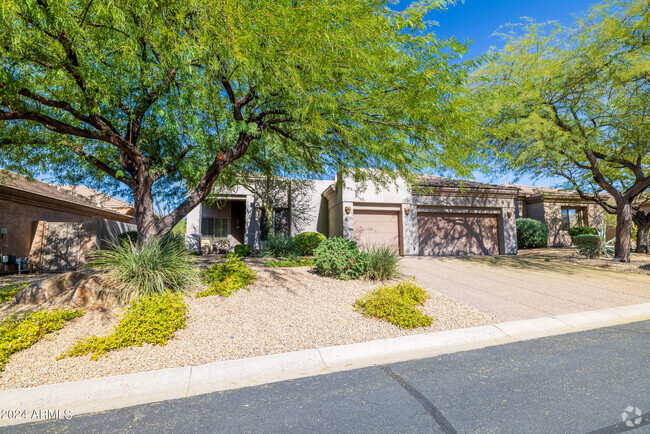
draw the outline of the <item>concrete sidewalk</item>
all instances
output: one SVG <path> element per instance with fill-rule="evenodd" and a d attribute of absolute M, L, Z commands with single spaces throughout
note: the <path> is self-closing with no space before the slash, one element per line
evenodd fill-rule
<path fill-rule="evenodd" d="M 585 267 L 570 263 L 557 263 L 538 258 L 509 256 L 487 257 L 407 257 L 401 262 L 403 274 L 413 276 L 423 285 L 494 316 L 501 321 L 519 320 L 650 302 L 650 276 Z"/>

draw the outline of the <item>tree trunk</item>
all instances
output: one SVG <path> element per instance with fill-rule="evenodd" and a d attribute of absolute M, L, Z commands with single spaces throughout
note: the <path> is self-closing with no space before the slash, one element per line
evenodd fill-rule
<path fill-rule="evenodd" d="M 615 260 L 618 260 L 622 262 L 630 262 L 631 231 L 632 229 L 632 209 L 630 201 L 624 197 L 617 198 L 617 219 L 616 232 L 615 255 Z"/>
<path fill-rule="evenodd" d="M 649 233 L 650 229 L 650 220 L 644 225 L 638 225 L 636 245 L 636 253 L 642 253 L 646 254 L 649 253 L 648 242 Z"/>
<path fill-rule="evenodd" d="M 146 243 L 167 233 L 161 235 L 157 223 L 153 201 L 152 189 L 153 187 L 153 179 L 148 175 L 138 176 L 138 182 L 132 190 L 133 194 L 135 211 L 135 219 L 138 232 Z"/>
<path fill-rule="evenodd" d="M 273 206 L 265 206 L 266 219 L 267 227 L 267 239 L 274 236 L 274 231 L 273 210 Z"/>

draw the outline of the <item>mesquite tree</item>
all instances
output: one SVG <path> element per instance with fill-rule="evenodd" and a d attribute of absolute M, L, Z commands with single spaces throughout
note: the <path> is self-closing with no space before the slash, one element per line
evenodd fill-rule
<path fill-rule="evenodd" d="M 505 155 L 507 167 L 541 176 L 557 175 L 565 178 L 586 198 L 596 201 L 608 212 L 615 212 L 617 216 L 615 257 L 623 261 L 629 261 L 634 202 L 650 185 L 650 77 L 647 66 L 650 59 L 650 7 L 648 1 L 637 0 L 626 2 L 606 2 L 596 6 L 572 27 L 564 27 L 558 24 L 525 24 L 523 35 L 515 29 L 507 34 L 508 43 L 492 60 L 475 73 L 474 102 L 482 105 L 477 117 L 483 116 L 486 142 Z"/>
<path fill-rule="evenodd" d="M 469 153 L 444 141 L 452 126 L 460 124 L 457 95 L 470 65 L 457 61 L 465 47 L 453 41 L 441 41 L 428 31 L 422 17 L 432 8 L 444 5 L 443 1 L 419 2 L 402 12 L 390 11 L 389 2 L 374 0 L 307 1 L 175 0 L 140 2 L 122 0 L 4 0 L 0 9 L 0 39 L 2 62 L 0 73 L 0 165 L 27 174 L 40 172 L 130 192 L 133 198 L 138 229 L 147 239 L 162 236 L 208 195 L 215 181 L 228 165 L 247 153 L 253 141 L 275 140 L 333 170 L 348 166 L 406 170 L 434 162 L 461 167 L 460 160 Z M 154 198 L 189 185 L 182 202 L 165 216 L 155 215 Z"/>

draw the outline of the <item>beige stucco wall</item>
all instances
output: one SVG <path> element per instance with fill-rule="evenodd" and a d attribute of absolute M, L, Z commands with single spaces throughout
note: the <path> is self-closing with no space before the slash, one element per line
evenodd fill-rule
<path fill-rule="evenodd" d="M 571 239 L 567 230 L 562 229 L 562 224 L 561 209 L 565 207 L 572 208 L 579 208 L 583 209 L 585 218 L 584 225 L 600 229 L 604 221 L 603 211 L 599 204 L 566 200 L 567 201 L 546 199 L 543 203 L 544 213 L 544 222 L 549 226 L 549 234 L 548 245 L 555 247 L 571 246 Z"/>

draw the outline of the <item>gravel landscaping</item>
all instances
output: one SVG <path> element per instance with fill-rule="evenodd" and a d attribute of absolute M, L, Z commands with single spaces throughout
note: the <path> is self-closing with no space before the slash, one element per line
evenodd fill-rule
<path fill-rule="evenodd" d="M 537 248 L 533 249 L 520 249 L 517 256 L 528 257 L 537 257 L 559 262 L 567 262 L 587 266 L 601 268 L 616 271 L 630 272 L 634 273 L 650 275 L 650 255 L 644 254 L 631 253 L 630 263 L 624 263 L 615 261 L 611 258 L 604 257 L 593 259 L 589 259 L 584 256 L 579 254 L 574 248 Z"/>
<path fill-rule="evenodd" d="M 216 296 L 195 298 L 191 296 L 204 288 L 198 287 L 188 294 L 189 315 L 187 327 L 177 332 L 165 347 L 148 345 L 112 352 L 96 361 L 91 361 L 89 356 L 56 360 L 59 355 L 80 339 L 94 334 L 99 336 L 109 333 L 118 320 L 119 310 L 88 311 L 85 316 L 73 320 L 56 335 L 51 335 L 26 350 L 12 356 L 4 371 L 0 375 L 0 389 L 18 388 L 174 367 L 203 364 L 216 361 L 249 357 L 393 337 L 490 324 L 496 322 L 495 318 L 432 290 L 428 290 L 431 297 L 424 304 L 421 311 L 433 317 L 433 324 L 425 328 L 405 330 L 389 323 L 365 317 L 351 306 L 355 300 L 381 284 L 365 281 L 341 281 L 316 275 L 309 267 L 286 268 L 262 268 L 259 260 L 250 260 L 251 265 L 259 274 L 255 283 L 227 298 Z M 6 306 L 0 309 L 0 317 L 12 312 L 12 308 Z"/>

